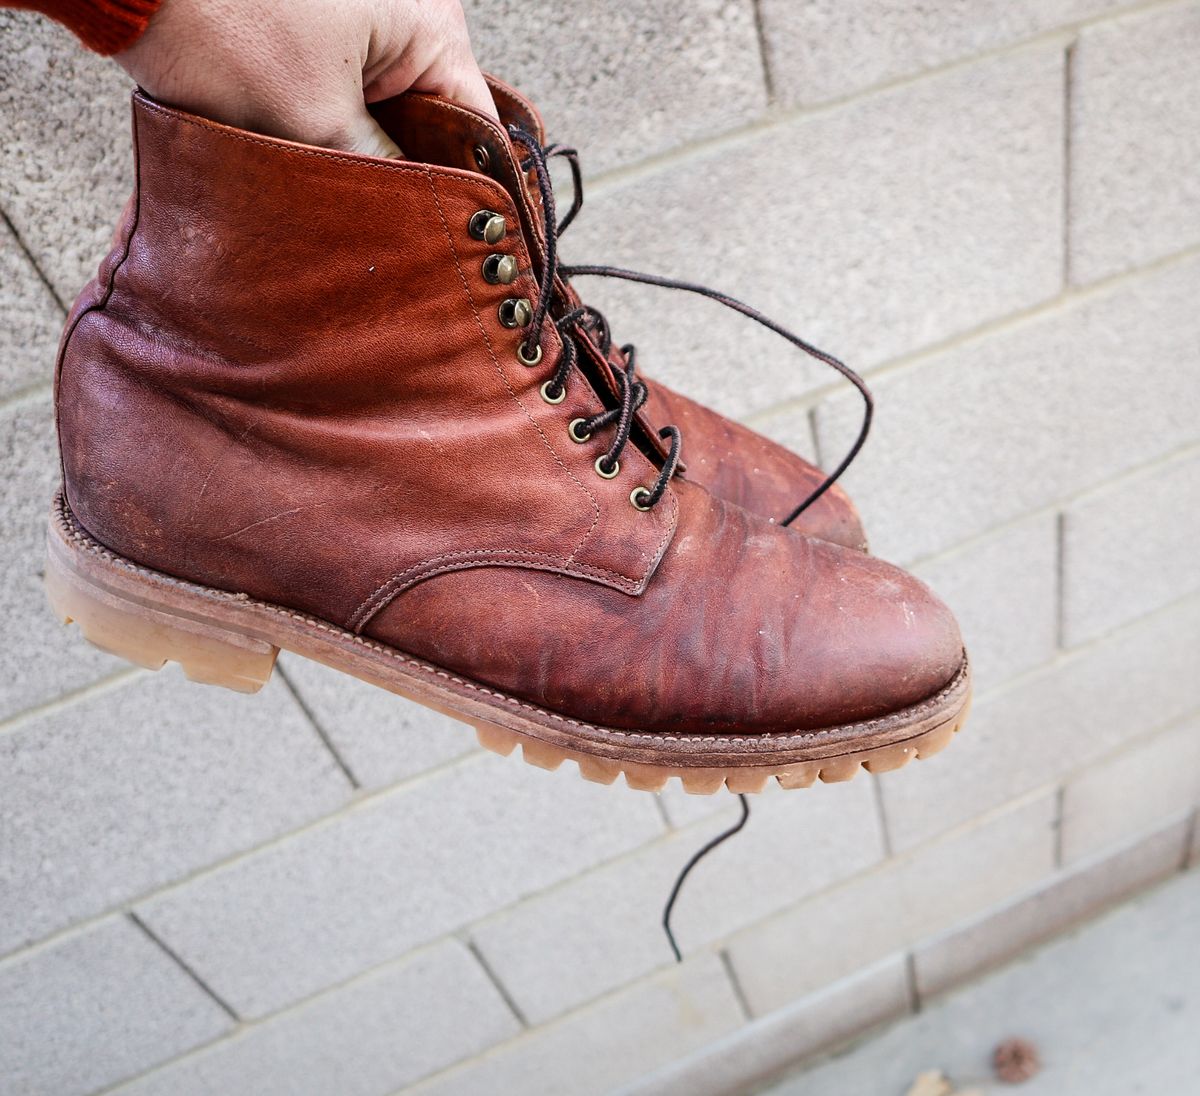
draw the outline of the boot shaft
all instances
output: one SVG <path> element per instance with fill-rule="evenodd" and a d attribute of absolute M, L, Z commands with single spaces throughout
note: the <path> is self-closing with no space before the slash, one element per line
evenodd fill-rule
<path fill-rule="evenodd" d="M 646 514 L 630 506 L 630 489 L 655 477 L 655 465 L 630 445 L 621 477 L 606 481 L 594 469 L 597 450 L 569 440 L 568 422 L 605 409 L 594 389 L 576 375 L 562 404 L 549 404 L 541 392 L 562 350 L 553 323 L 542 330 L 542 361 L 531 369 L 516 357 L 525 333 L 502 322 L 505 301 L 537 298 L 538 241 L 528 230 L 532 217 L 494 177 L 442 164 L 378 160 L 298 146 L 217 125 L 134 96 L 137 193 L 125 231 L 74 309 L 60 358 L 59 425 L 67 497 L 76 516 L 97 539 L 136 561 L 217 587 L 296 605 L 359 628 L 384 599 L 431 574 L 484 564 L 553 570 L 634 593 L 642 590 L 675 529 L 674 498 Z M 493 284 L 483 274 L 485 259 L 499 253 L 515 258 L 518 274 L 511 284 Z M 504 217 L 505 237 L 479 240 L 480 211 Z M 519 171 L 495 126 L 495 170 Z M 393 124 L 426 105 L 393 110 Z"/>

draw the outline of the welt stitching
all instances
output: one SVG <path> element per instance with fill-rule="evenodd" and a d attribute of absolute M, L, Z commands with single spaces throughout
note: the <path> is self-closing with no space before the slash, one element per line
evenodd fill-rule
<path fill-rule="evenodd" d="M 70 511 L 64 496 L 60 493 L 55 499 L 52 508 L 64 533 L 86 550 L 130 572 L 175 585 L 197 589 L 209 595 L 218 595 L 225 600 L 253 606 L 365 647 L 393 660 L 486 696 L 505 701 L 509 706 L 520 708 L 559 723 L 603 734 L 658 742 L 677 741 L 713 742 L 746 745 L 748 740 L 738 737 L 698 734 L 658 735 L 605 727 L 574 719 L 479 685 L 394 649 L 298 611 L 250 598 L 246 595 L 204 587 L 198 584 L 164 575 L 125 559 L 108 549 L 91 537 Z M 838 732 L 867 730 L 886 725 L 900 712 L 889 716 L 878 717 L 837 727 L 793 732 L 765 732 L 755 736 L 754 741 L 780 742 L 811 739 Z M 957 675 L 936 694 L 904 710 L 903 714 L 910 717 L 924 711 L 937 709 L 944 698 L 962 687 L 968 671 L 965 660 Z"/>

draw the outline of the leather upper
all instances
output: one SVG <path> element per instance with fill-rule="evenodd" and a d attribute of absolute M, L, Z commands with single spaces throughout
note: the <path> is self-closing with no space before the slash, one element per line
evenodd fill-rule
<path fill-rule="evenodd" d="M 737 733 L 819 728 L 887 713 L 929 697 L 953 678 L 962 664 L 961 639 L 949 613 L 918 580 L 860 553 L 800 536 L 678 477 L 653 510 L 635 510 L 629 492 L 659 472 L 652 448 L 625 447 L 618 476 L 604 480 L 593 468 L 607 441 L 572 442 L 567 422 L 605 407 L 604 378 L 573 371 L 562 403 L 548 404 L 539 391 L 556 366 L 561 347 L 552 323 L 542 333 L 543 361 L 529 369 L 515 358 L 524 333 L 503 327 L 496 310 L 507 296 L 536 298 L 540 240 L 508 188 L 490 176 L 442 163 L 386 161 L 300 146 L 217 125 L 134 96 L 138 191 L 112 252 L 71 313 L 57 377 L 59 428 L 68 503 L 84 528 L 115 552 L 162 572 L 303 611 L 567 716 L 619 727 Z M 479 120 L 453 107 L 436 137 L 410 132 L 400 146 L 456 162 Z M 495 247 L 473 238 L 467 224 L 481 208 L 505 215 L 511 230 Z M 480 265 L 493 250 L 516 256 L 521 274 L 510 287 L 487 284 Z M 397 127 L 429 116 L 439 101 L 410 96 L 389 115 Z M 503 130 L 492 127 L 497 153 L 512 158 Z M 520 172 L 511 158 L 492 170 Z"/>

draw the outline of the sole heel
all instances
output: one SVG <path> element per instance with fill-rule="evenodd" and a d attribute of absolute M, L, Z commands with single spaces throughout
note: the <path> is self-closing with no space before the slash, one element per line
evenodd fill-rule
<path fill-rule="evenodd" d="M 74 559 L 72 546 L 52 531 L 48 543 L 44 584 L 50 606 L 62 623 L 75 623 L 88 643 L 141 667 L 156 671 L 169 661 L 177 662 L 191 681 L 221 686 L 242 693 L 257 693 L 270 678 L 279 649 L 262 639 L 238 633 L 165 604 L 153 604 L 122 591 L 120 582 L 107 582 L 97 573 L 97 561 Z"/>

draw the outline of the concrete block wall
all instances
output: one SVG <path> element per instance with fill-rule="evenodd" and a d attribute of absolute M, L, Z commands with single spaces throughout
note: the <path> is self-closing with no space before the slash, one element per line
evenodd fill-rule
<path fill-rule="evenodd" d="M 484 64 L 538 97 L 553 135 L 579 146 L 588 177 L 586 210 L 563 244 L 570 259 L 628 265 L 716 284 L 758 305 L 867 372 L 880 402 L 876 434 L 848 478 L 878 553 L 912 566 L 958 609 L 979 670 L 975 715 L 946 754 L 886 776 L 758 799 L 748 830 L 709 859 L 683 892 L 677 922 L 687 961 L 676 967 L 657 926 L 661 903 L 680 863 L 736 813 L 733 801 L 599 787 L 481 753 L 464 727 L 296 659 L 253 700 L 127 669 L 52 622 L 39 590 L 40 540 L 57 470 L 50 414 L 51 360 L 65 308 L 98 261 L 131 184 L 125 78 L 47 22 L 0 12 L 0 867 L 0 1091 L 28 1094 L 148 1094 L 728 1093 L 885 1020 L 1200 856 L 1194 821 L 1200 790 L 1200 183 L 1200 2 L 908 3 L 891 0 L 705 0 L 684 4 L 469 0 L 468 13 Z M 703 302 L 600 283 L 584 287 L 653 373 L 830 464 L 857 423 L 855 398 L 778 342 Z"/>

